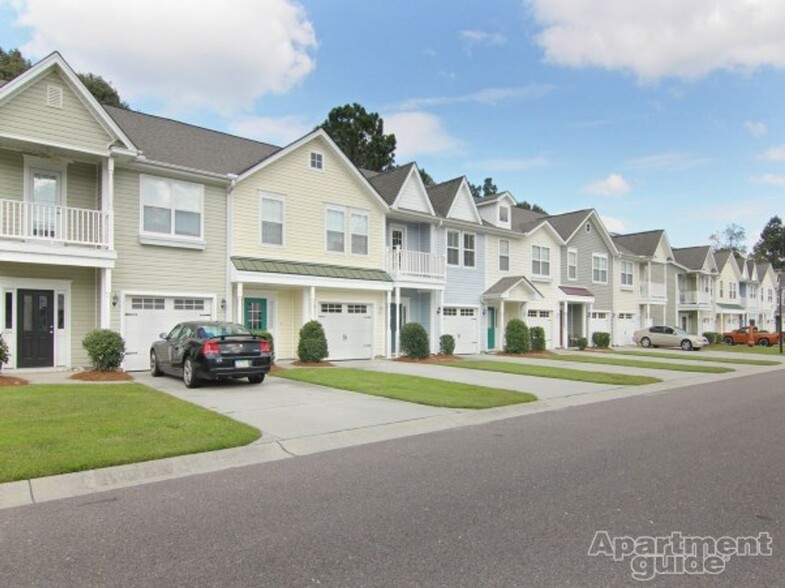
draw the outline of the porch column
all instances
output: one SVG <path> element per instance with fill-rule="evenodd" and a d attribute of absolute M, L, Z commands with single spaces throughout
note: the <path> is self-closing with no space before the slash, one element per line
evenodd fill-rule
<path fill-rule="evenodd" d="M 400 313 L 401 296 L 400 287 L 396 286 L 394 290 L 394 295 L 395 299 L 394 306 L 394 318 L 396 326 L 396 336 L 395 351 L 397 356 L 401 356 L 400 349 L 400 333 L 402 325 L 401 312 Z"/>
<path fill-rule="evenodd" d="M 241 324 L 245 324 L 244 310 L 243 299 L 243 282 L 238 282 L 236 286 L 236 322 Z"/>
<path fill-rule="evenodd" d="M 431 345 L 432 351 L 435 355 L 439 350 L 439 336 L 437 336 L 437 315 L 434 306 L 438 307 L 438 299 L 436 291 L 431 291 L 430 296 L 430 323 Z"/>
<path fill-rule="evenodd" d="M 593 307 L 592 303 L 584 305 L 584 310 L 585 314 L 584 319 L 584 332 L 583 336 L 590 341 L 590 335 L 591 337 L 590 328 L 590 317 Z"/>
<path fill-rule="evenodd" d="M 439 297 L 439 306 L 437 311 L 438 319 L 438 332 L 437 334 L 439 338 L 444 332 L 443 322 L 444 310 L 444 290 L 441 290 Z"/>
<path fill-rule="evenodd" d="M 316 287 L 311 285 L 310 290 L 310 294 L 309 298 L 310 304 L 308 317 L 308 321 L 314 320 L 317 315 L 316 308 Z"/>
<path fill-rule="evenodd" d="M 504 334 L 506 329 L 505 310 L 505 303 L 503 298 L 500 298 L 499 303 L 499 317 L 498 322 L 500 333 L 500 337 L 501 345 L 497 344 L 497 348 L 504 349 L 505 343 Z"/>
<path fill-rule="evenodd" d="M 384 328 L 386 335 L 385 339 L 384 352 L 386 358 L 388 359 L 392 357 L 391 340 L 392 342 L 392 323 L 390 319 L 391 295 L 391 291 L 385 291 L 385 303 L 383 317 L 384 315 Z"/>
<path fill-rule="evenodd" d="M 101 180 L 102 184 L 101 193 L 101 208 L 102 212 L 107 213 L 105 220 L 106 224 L 105 229 L 105 236 L 108 249 L 114 249 L 113 212 L 114 186 L 114 160 L 111 156 L 102 161 L 102 169 Z"/>
<path fill-rule="evenodd" d="M 99 327 L 102 329 L 109 329 L 111 322 L 112 280 L 112 270 L 107 268 L 102 268 L 100 272 L 100 296 L 99 303 L 100 307 L 99 316 Z"/>
<path fill-rule="evenodd" d="M 568 323 L 569 319 L 568 314 L 568 305 L 566 301 L 559 302 L 560 315 L 559 320 L 560 337 L 559 346 L 565 349 L 568 347 Z"/>

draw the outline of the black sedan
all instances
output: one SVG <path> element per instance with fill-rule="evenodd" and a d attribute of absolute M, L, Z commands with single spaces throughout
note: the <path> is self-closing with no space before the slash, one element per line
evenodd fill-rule
<path fill-rule="evenodd" d="M 225 322 L 185 322 L 177 325 L 168 333 L 162 333 L 159 340 L 153 343 L 150 352 L 150 373 L 156 377 L 166 374 L 181 377 L 188 388 L 195 388 L 201 385 L 202 380 L 235 379 L 247 377 L 250 383 L 261 383 L 271 368 L 272 360 L 269 342 L 253 334 L 243 326 Z"/>

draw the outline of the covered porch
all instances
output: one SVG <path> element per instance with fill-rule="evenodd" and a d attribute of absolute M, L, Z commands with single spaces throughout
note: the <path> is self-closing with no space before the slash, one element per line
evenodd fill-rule
<path fill-rule="evenodd" d="M 523 275 L 502 278 L 485 291 L 482 296 L 482 300 L 487 309 L 486 322 L 486 349 L 490 351 L 504 349 L 504 335 L 507 323 L 514 318 L 526 320 L 527 314 L 527 306 L 532 302 L 544 300 L 544 296 L 529 279 Z"/>

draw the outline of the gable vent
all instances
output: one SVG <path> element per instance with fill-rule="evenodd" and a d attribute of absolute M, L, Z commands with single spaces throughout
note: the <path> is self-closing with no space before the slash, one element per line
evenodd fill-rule
<path fill-rule="evenodd" d="M 63 88 L 59 86 L 53 85 L 47 85 L 46 98 L 46 105 L 50 107 L 62 109 L 63 105 Z"/>

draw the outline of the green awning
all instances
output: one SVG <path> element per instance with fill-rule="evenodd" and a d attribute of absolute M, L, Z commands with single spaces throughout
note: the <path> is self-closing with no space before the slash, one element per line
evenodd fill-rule
<path fill-rule="evenodd" d="M 722 310 L 735 311 L 744 312 L 744 307 L 738 304 L 718 303 L 717 302 L 717 306 Z"/>
<path fill-rule="evenodd" d="M 389 282 L 394 280 L 383 270 L 359 268 L 322 264 L 266 259 L 242 257 L 232 257 L 231 261 L 238 271 L 300 275 L 329 278 Z"/>

